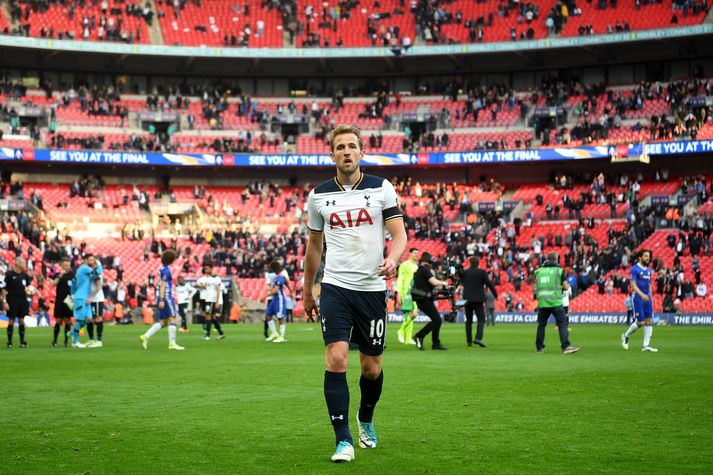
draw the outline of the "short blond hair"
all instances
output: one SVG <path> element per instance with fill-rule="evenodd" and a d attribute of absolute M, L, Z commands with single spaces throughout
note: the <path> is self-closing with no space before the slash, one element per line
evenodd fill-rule
<path fill-rule="evenodd" d="M 334 152 L 334 142 L 335 138 L 339 135 L 350 134 L 354 134 L 357 138 L 358 143 L 360 151 L 364 151 L 364 144 L 362 135 L 361 130 L 357 127 L 352 125 L 342 124 L 334 128 L 330 133 L 329 140 L 331 151 Z"/>

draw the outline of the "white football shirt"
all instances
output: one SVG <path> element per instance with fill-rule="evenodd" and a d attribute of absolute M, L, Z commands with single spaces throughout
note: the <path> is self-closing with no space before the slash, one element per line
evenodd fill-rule
<path fill-rule="evenodd" d="M 379 177 L 362 174 L 360 180 L 352 187 L 342 185 L 334 178 L 318 186 L 311 191 L 308 198 L 308 227 L 314 232 L 323 232 L 326 245 L 326 262 L 322 282 L 357 291 L 386 291 L 386 281 L 378 275 L 380 265 L 384 257 L 384 244 L 385 222 L 403 217 L 393 185 L 389 181 Z"/>

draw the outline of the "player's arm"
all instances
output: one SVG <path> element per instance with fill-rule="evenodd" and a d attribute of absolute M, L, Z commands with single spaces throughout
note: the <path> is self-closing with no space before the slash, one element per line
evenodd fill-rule
<path fill-rule="evenodd" d="M 101 288 L 102 285 L 101 278 L 97 277 L 94 281 L 95 284 L 94 289 L 87 300 L 89 302 L 94 302 L 94 298 Z"/>
<path fill-rule="evenodd" d="M 309 195 L 307 200 L 308 222 L 309 235 L 305 252 L 304 268 L 303 304 L 306 317 L 310 317 L 320 315 L 313 294 L 313 286 L 316 275 L 319 268 L 324 247 L 323 237 L 324 219 L 317 208 L 315 202 L 314 189 Z"/>
<path fill-rule="evenodd" d="M 163 309 L 165 305 L 166 294 L 167 290 L 167 286 L 166 282 L 162 277 L 159 284 L 158 306 L 161 309 Z"/>
<path fill-rule="evenodd" d="M 389 279 L 397 276 L 397 265 L 407 246 L 407 238 L 402 215 L 386 221 L 386 227 L 392 237 L 392 244 L 389 255 L 381 262 L 379 275 Z"/>
<path fill-rule="evenodd" d="M 310 229 L 305 255 L 304 268 L 304 277 L 303 302 L 306 315 L 309 317 L 320 314 L 313 295 L 313 286 L 317 271 L 319 267 L 324 246 L 323 241 L 323 232 Z"/>
<path fill-rule="evenodd" d="M 385 180 L 384 183 L 385 194 L 382 215 L 386 228 L 392 237 L 392 244 L 389 255 L 381 262 L 379 275 L 388 279 L 396 277 L 398 264 L 407 247 L 407 235 L 405 229 L 403 215 L 402 211 L 398 204 L 397 196 L 392 184 Z"/>
<path fill-rule="evenodd" d="M 639 289 L 637 283 L 636 285 L 636 281 L 632 279 L 631 282 L 632 287 L 635 293 L 639 295 L 644 301 L 648 301 L 650 300 L 648 296 Z"/>

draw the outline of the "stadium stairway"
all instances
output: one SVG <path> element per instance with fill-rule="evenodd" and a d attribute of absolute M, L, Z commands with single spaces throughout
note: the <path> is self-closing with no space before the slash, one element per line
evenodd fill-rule
<path fill-rule="evenodd" d="M 161 24 L 158 18 L 158 10 L 156 5 L 155 0 L 149 0 L 145 3 L 150 6 L 150 8 L 153 13 L 153 20 L 151 25 L 147 25 L 148 32 L 151 44 L 156 45 L 165 45 L 164 40 L 163 33 L 161 28 Z"/>

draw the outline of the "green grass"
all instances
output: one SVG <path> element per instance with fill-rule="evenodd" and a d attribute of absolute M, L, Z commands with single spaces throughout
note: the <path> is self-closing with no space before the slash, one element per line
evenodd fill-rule
<path fill-rule="evenodd" d="M 486 329 L 487 349 L 465 348 L 462 325 L 444 325 L 443 343 L 451 348 L 446 352 L 421 351 L 395 343 L 395 327 L 389 326 L 389 344 L 384 357 L 385 386 L 375 417 L 380 447 L 368 452 L 357 448 L 355 463 L 337 467 L 329 462 L 334 441 L 323 398 L 323 362 L 321 336 L 317 325 L 296 324 L 288 327 L 288 343 L 281 345 L 262 342 L 262 325 L 228 325 L 226 341 L 201 342 L 198 326 L 178 338 L 186 352 L 168 352 L 166 330 L 153 337 L 149 351 L 140 349 L 137 336 L 145 327 L 107 327 L 103 350 L 50 349 L 48 329 L 28 330 L 29 349 L 0 350 L 0 396 L 6 404 L 0 422 L 4 450 L 0 473 L 358 473 L 362 474 L 413 473 L 708 473 L 713 465 L 713 328 L 656 327 L 652 343 L 662 350 L 657 354 L 640 352 L 642 334 L 634 335 L 629 353 L 619 348 L 620 326 L 576 326 L 571 340 L 583 349 L 571 357 L 559 354 L 555 330 L 548 329 L 546 354 L 534 353 L 534 325 L 502 325 Z M 357 353 L 350 353 L 351 421 L 359 403 Z"/>

